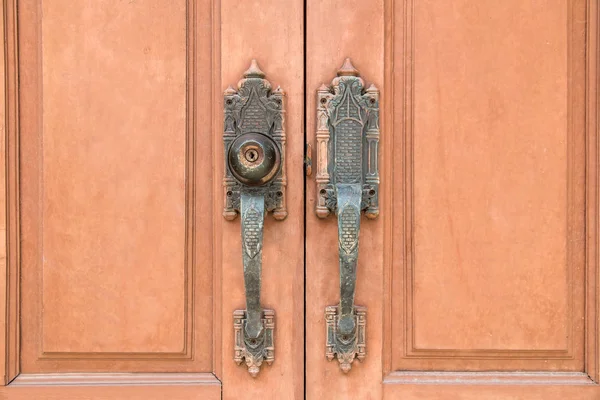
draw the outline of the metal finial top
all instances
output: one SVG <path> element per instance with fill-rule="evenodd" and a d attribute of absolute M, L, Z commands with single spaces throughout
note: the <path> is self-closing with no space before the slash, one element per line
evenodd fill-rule
<path fill-rule="evenodd" d="M 224 93 L 225 95 L 229 95 L 236 94 L 237 93 L 235 89 L 230 85 L 225 91 Z"/>
<path fill-rule="evenodd" d="M 282 94 L 284 93 L 282 87 L 278 85 L 276 89 L 272 92 L 275 94 Z"/>
<path fill-rule="evenodd" d="M 250 67 L 245 71 L 244 76 L 246 78 L 264 78 L 265 74 L 259 67 L 256 60 L 252 59 Z"/>
<path fill-rule="evenodd" d="M 350 59 L 351 58 L 346 58 L 343 64 L 340 68 L 337 73 L 338 76 L 357 76 L 359 75 L 359 71 L 354 67 Z"/>

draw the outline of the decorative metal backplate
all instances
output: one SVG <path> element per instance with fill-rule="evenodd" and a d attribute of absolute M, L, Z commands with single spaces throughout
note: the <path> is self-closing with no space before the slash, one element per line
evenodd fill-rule
<path fill-rule="evenodd" d="M 378 150 L 380 133 L 379 124 L 379 90 L 373 85 L 365 90 L 363 81 L 349 59 L 347 59 L 338 71 L 338 76 L 332 82 L 331 86 L 322 85 L 317 92 L 317 166 L 316 181 L 319 195 L 316 208 L 317 217 L 324 218 L 337 210 L 335 183 L 360 183 L 362 187 L 361 209 L 369 219 L 375 219 L 379 214 L 379 181 Z"/>
<path fill-rule="evenodd" d="M 264 360 L 269 366 L 274 360 L 274 310 L 262 310 L 260 301 L 264 215 L 266 211 L 272 211 L 275 219 L 282 220 L 287 217 L 285 190 L 286 186 L 285 153 L 284 92 L 279 88 L 271 92 L 271 86 L 253 59 L 250 68 L 244 73 L 244 77 L 238 84 L 238 91 L 230 87 L 224 92 L 224 145 L 225 171 L 223 183 L 224 191 L 224 207 L 223 216 L 228 220 L 233 220 L 241 213 L 241 236 L 246 305 L 246 309 L 234 311 L 235 351 L 234 360 L 240 365 L 244 359 L 251 376 L 256 377 Z"/>
<path fill-rule="evenodd" d="M 262 316 L 261 320 L 264 328 L 264 333 L 257 339 L 247 337 L 244 333 L 244 324 L 247 319 L 246 311 L 242 310 L 238 310 L 234 311 L 234 326 L 235 350 L 234 361 L 239 365 L 245 361 L 248 371 L 252 377 L 256 377 L 264 360 L 270 366 L 274 360 L 274 341 L 273 337 L 274 327 L 274 310 L 264 309 L 262 312 Z"/>
<path fill-rule="evenodd" d="M 275 220 L 283 220 L 287 217 L 286 194 L 285 144 L 286 144 L 284 91 L 279 87 L 272 91 L 271 85 L 257 65 L 256 60 L 252 60 L 250 68 L 244 73 L 244 77 L 238 84 L 238 90 L 228 87 L 224 94 L 224 131 L 223 135 L 225 158 L 225 175 L 223 180 L 224 196 L 224 207 L 223 216 L 228 220 L 234 220 L 240 211 L 240 194 L 244 185 L 235 178 L 230 168 L 228 161 L 229 150 L 233 141 L 244 134 L 258 133 L 269 137 L 276 143 L 279 149 L 281 160 L 281 168 L 270 182 L 258 187 L 254 188 L 253 192 L 265 195 L 265 207 L 267 211 L 272 212 Z"/>
<path fill-rule="evenodd" d="M 346 336 L 343 334 L 338 334 L 338 320 L 339 310 L 338 306 L 327 306 L 325 313 L 325 317 L 327 328 L 326 358 L 330 361 L 337 357 L 342 371 L 346 373 L 351 369 L 351 365 L 355 358 L 361 361 L 366 357 L 366 307 L 354 306 L 354 316 L 357 328 L 356 335 Z"/>
<path fill-rule="evenodd" d="M 318 198 L 316 210 L 317 217 L 324 218 L 333 212 L 337 214 L 338 224 L 338 242 L 340 277 L 340 305 L 326 307 L 327 339 L 326 357 L 331 360 L 336 356 L 343 372 L 348 372 L 355 357 L 362 361 L 366 355 L 365 327 L 366 319 L 366 309 L 354 305 L 361 211 L 369 218 L 376 218 L 379 213 L 378 197 L 379 189 L 378 154 L 379 132 L 379 90 L 373 85 L 365 90 L 363 81 L 349 59 L 346 59 L 329 88 L 323 84 L 317 91 L 317 180 Z"/>

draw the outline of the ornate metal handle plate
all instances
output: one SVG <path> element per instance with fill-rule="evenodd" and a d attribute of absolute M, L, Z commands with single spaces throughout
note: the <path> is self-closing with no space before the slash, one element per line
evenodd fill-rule
<path fill-rule="evenodd" d="M 235 354 L 233 359 L 240 365 L 244 360 L 252 377 L 257 377 L 263 361 L 270 365 L 274 360 L 274 310 L 262 309 L 260 300 L 261 288 L 263 225 L 265 211 L 272 211 L 275 220 L 284 220 L 287 215 L 285 193 L 286 182 L 285 167 L 284 93 L 279 87 L 274 91 L 253 59 L 251 65 L 245 73 L 236 90 L 230 86 L 224 93 L 224 131 L 223 135 L 225 156 L 224 195 L 224 217 L 228 220 L 234 220 L 239 212 L 241 216 L 241 239 L 246 301 L 246 309 L 234 311 Z"/>
<path fill-rule="evenodd" d="M 361 210 L 370 219 L 376 218 L 379 213 L 378 201 L 379 183 L 378 161 L 379 125 L 379 90 L 373 85 L 365 90 L 363 81 L 349 59 L 347 58 L 329 87 L 322 85 L 317 91 L 317 171 L 316 178 L 319 195 L 316 208 L 317 217 L 325 218 L 332 212 L 337 213 L 340 280 L 340 305 L 326 307 L 325 315 L 327 335 L 326 356 L 331 361 L 337 356 L 341 370 L 348 373 L 355 358 L 361 361 L 366 357 L 366 339 L 365 334 L 366 308 L 355 305 L 356 271 L 358 257 Z"/>

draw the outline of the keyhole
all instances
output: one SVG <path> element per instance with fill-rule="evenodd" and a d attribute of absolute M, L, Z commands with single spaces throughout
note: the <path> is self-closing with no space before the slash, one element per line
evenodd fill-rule
<path fill-rule="evenodd" d="M 245 157 L 247 161 L 252 162 L 256 161 L 258 158 L 258 152 L 254 149 L 249 149 L 249 150 L 245 152 Z"/>

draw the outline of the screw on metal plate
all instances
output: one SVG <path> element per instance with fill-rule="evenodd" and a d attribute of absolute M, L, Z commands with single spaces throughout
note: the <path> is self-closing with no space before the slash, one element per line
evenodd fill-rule
<path fill-rule="evenodd" d="M 338 224 L 338 242 L 340 277 L 340 305 L 327 307 L 325 316 L 327 333 L 326 356 L 330 361 L 336 356 L 343 372 L 348 372 L 354 359 L 363 360 L 366 355 L 366 308 L 354 305 L 361 210 L 372 220 L 379 215 L 378 195 L 379 191 L 378 150 L 380 132 L 379 127 L 379 91 L 373 84 L 366 90 L 358 71 L 347 57 L 330 86 L 322 85 L 317 92 L 317 156 L 316 177 L 318 197 L 315 214 L 320 218 L 325 218 L 333 212 L 337 214 Z"/>
<path fill-rule="evenodd" d="M 224 219 L 233 220 L 240 214 L 241 219 L 242 252 L 246 301 L 246 309 L 234 311 L 235 351 L 234 360 L 240 365 L 244 360 L 251 376 L 256 377 L 263 362 L 270 365 L 274 360 L 274 311 L 263 309 L 260 302 L 261 284 L 263 228 L 265 212 L 272 212 L 275 220 L 283 220 L 287 217 L 286 199 L 285 143 L 284 94 L 280 88 L 272 91 L 271 86 L 258 66 L 256 60 L 252 60 L 251 66 L 245 73 L 236 90 L 230 87 L 224 92 L 224 148 L 225 170 L 223 183 L 224 191 Z"/>

